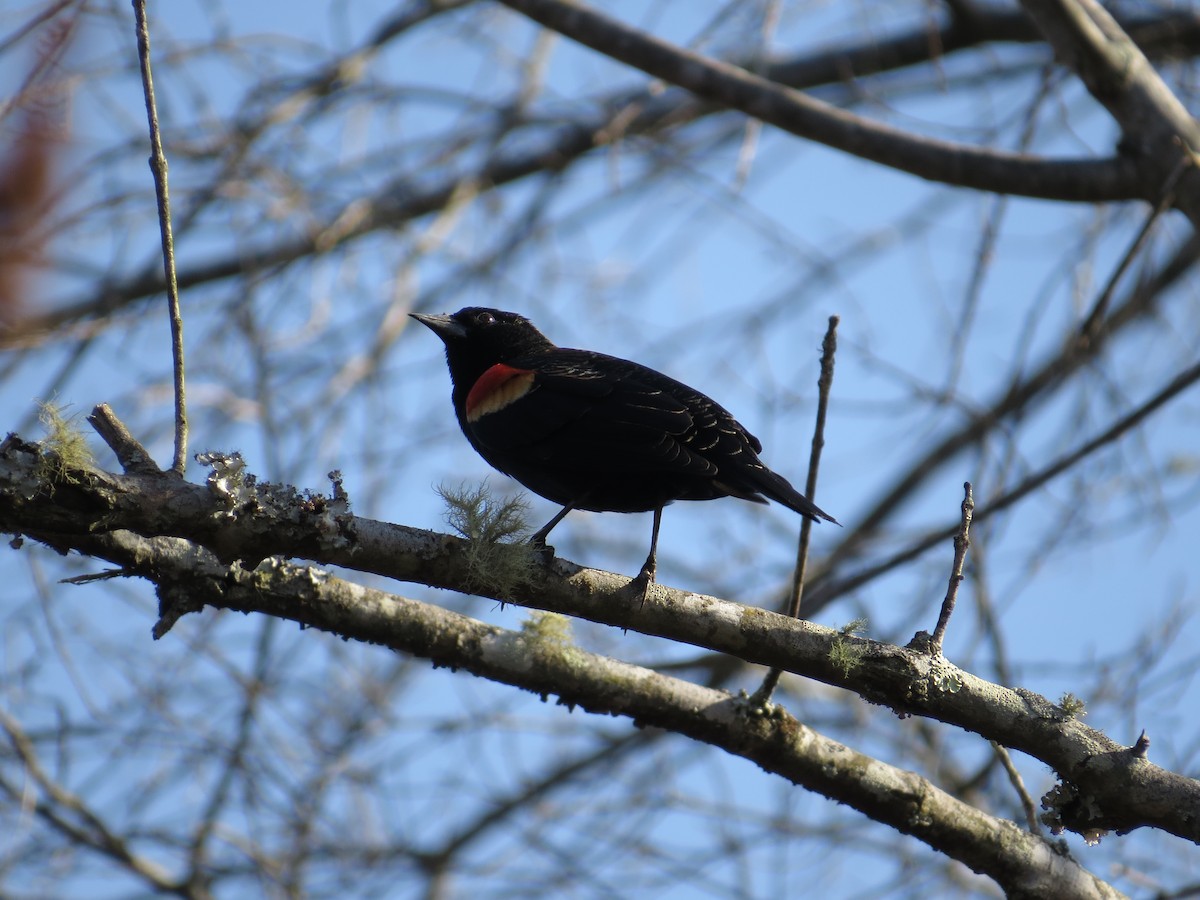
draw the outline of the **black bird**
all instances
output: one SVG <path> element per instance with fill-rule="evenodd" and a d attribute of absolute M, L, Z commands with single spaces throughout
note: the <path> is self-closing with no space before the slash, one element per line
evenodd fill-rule
<path fill-rule="evenodd" d="M 450 315 L 411 314 L 443 340 L 453 386 L 452 399 L 458 422 L 471 445 L 492 466 L 563 508 L 530 541 L 541 548 L 552 529 L 572 510 L 654 513 L 650 552 L 634 584 L 644 600 L 656 571 L 656 548 L 663 508 L 675 500 L 707 500 L 730 496 L 761 503 L 773 500 L 810 519 L 837 522 L 760 461 L 761 443 L 714 400 L 668 376 L 634 362 L 594 352 L 556 347 L 527 319 L 515 313 L 471 307 Z"/>

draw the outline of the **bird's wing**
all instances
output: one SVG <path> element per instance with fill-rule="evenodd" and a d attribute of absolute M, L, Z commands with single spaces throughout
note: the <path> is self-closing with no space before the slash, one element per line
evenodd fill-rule
<path fill-rule="evenodd" d="M 711 458 L 757 443 L 732 417 L 708 398 L 662 374 L 632 362 L 585 351 L 558 349 L 551 355 L 510 361 L 511 367 L 534 372 L 531 388 L 495 415 L 483 415 L 471 424 L 474 438 L 485 447 L 507 453 L 519 453 L 550 462 L 557 468 L 603 469 L 611 472 L 657 470 L 714 476 L 718 470 Z"/>

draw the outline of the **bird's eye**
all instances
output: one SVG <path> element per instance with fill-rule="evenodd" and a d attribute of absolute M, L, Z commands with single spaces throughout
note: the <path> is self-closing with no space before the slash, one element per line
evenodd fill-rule
<path fill-rule="evenodd" d="M 496 321 L 495 316 L 487 312 L 482 312 L 477 315 L 475 319 L 476 324 L 480 326 L 486 326 L 494 324 Z"/>

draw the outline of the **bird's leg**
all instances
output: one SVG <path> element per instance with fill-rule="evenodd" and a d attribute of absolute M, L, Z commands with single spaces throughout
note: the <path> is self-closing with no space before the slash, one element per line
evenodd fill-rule
<path fill-rule="evenodd" d="M 574 509 L 579 501 L 575 500 L 567 504 L 548 522 L 529 539 L 528 543 L 548 561 L 554 556 L 553 548 L 546 544 L 546 538 L 550 532 L 568 513 Z"/>
<path fill-rule="evenodd" d="M 663 511 L 663 507 L 658 507 L 653 512 L 652 534 L 650 552 L 639 573 L 630 583 L 630 589 L 640 595 L 643 607 L 649 592 L 649 587 L 655 580 L 657 566 L 656 557 L 657 544 Z"/>

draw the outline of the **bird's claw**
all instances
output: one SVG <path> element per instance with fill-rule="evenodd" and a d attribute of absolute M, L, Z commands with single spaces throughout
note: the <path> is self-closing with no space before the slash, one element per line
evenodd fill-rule
<path fill-rule="evenodd" d="M 630 582 L 627 588 L 631 596 L 640 600 L 640 605 L 644 607 L 645 602 L 649 595 L 650 587 L 655 582 L 656 566 L 645 565 L 638 574 Z"/>
<path fill-rule="evenodd" d="M 545 542 L 544 538 L 536 536 L 529 541 L 530 548 L 539 558 L 540 562 L 544 565 L 549 565 L 555 557 L 555 548 Z"/>

